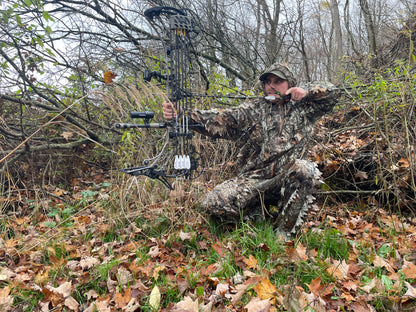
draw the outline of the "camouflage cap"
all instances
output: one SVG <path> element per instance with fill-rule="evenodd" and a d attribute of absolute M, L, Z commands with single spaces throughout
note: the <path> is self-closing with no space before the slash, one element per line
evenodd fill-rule
<path fill-rule="evenodd" d="M 289 85 L 289 87 L 295 87 L 297 82 L 292 71 L 286 66 L 280 63 L 274 63 L 260 75 L 259 79 L 262 83 L 264 86 L 264 82 L 266 78 L 269 74 L 273 74 L 283 79 L 288 81 Z"/>

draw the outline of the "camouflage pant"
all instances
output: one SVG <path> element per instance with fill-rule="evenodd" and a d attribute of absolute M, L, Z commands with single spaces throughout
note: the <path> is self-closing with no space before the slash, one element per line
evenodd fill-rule
<path fill-rule="evenodd" d="M 320 182 L 320 173 L 315 164 L 304 160 L 295 160 L 284 168 L 282 168 L 281 173 L 270 179 L 257 179 L 250 177 L 239 176 L 218 185 L 210 192 L 205 195 L 202 201 L 203 206 L 211 216 L 224 222 L 238 222 L 244 218 L 256 216 L 256 214 L 264 218 L 272 218 L 280 230 L 287 233 L 295 232 L 302 223 L 302 217 L 308 210 L 314 198 L 311 194 Z M 269 209 L 270 205 L 277 208 L 275 212 Z"/>

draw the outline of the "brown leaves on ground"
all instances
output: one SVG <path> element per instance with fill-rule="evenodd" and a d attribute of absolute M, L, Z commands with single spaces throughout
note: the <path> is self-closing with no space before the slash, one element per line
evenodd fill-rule
<path fill-rule="evenodd" d="M 116 239 L 104 239 L 111 229 L 100 202 L 96 200 L 84 209 L 70 217 L 71 225 L 49 228 L 44 223 L 55 216 L 40 214 L 18 218 L 10 218 L 4 223 L 0 236 L 0 311 L 7 311 L 113 311 L 126 311 L 130 312 L 148 310 L 163 311 L 258 311 L 376 311 L 373 303 L 380 297 L 396 309 L 411 306 L 416 302 L 416 220 L 399 218 L 382 210 L 359 212 L 341 206 L 310 217 L 304 228 L 304 236 L 313 231 L 324 231 L 326 227 L 338 231 L 340 237 L 349 241 L 348 257 L 344 259 L 325 257 L 300 236 L 297 240 L 275 243 L 285 245 L 282 252 L 272 254 L 272 244 L 263 242 L 249 249 L 241 248 L 239 242 L 215 237 L 204 224 L 195 223 L 192 232 L 181 226 L 159 237 L 150 236 L 134 222 L 121 229 Z M 268 259 L 259 259 L 254 251 L 268 253 Z M 224 273 L 232 265 L 234 273 Z M 300 281 L 307 275 L 314 276 L 305 281 Z M 279 279 L 290 272 L 286 279 Z"/>

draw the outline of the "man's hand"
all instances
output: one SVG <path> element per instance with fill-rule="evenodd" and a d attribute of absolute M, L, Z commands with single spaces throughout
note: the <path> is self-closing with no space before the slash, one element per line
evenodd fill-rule
<path fill-rule="evenodd" d="M 163 117 L 168 120 L 174 119 L 173 118 L 176 116 L 177 108 L 178 110 L 177 103 L 174 103 L 177 105 L 175 105 L 170 102 L 164 102 L 162 105 L 163 113 Z"/>
<path fill-rule="evenodd" d="M 304 89 L 300 87 L 293 87 L 289 89 L 288 89 L 286 95 L 291 94 L 291 99 L 295 101 L 300 101 L 307 95 L 307 91 Z"/>
<path fill-rule="evenodd" d="M 304 89 L 300 87 L 291 87 L 293 88 L 289 88 L 286 92 L 282 93 L 272 94 L 267 94 L 266 99 L 271 102 L 277 102 L 281 101 L 282 98 L 286 97 L 290 94 L 291 95 L 291 99 L 295 101 L 300 101 L 307 95 L 307 91 Z"/>

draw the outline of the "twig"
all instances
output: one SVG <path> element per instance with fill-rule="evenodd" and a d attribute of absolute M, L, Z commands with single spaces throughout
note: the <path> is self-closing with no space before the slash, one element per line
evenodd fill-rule
<path fill-rule="evenodd" d="M 371 191 L 361 190 L 342 190 L 324 191 L 318 191 L 318 194 L 323 195 L 342 194 L 377 194 L 381 192 L 382 192 L 381 188 L 380 190 Z"/>
<path fill-rule="evenodd" d="M 51 124 L 54 120 L 60 116 L 66 111 L 91 94 L 89 93 L 84 96 L 76 101 L 72 104 L 67 107 L 60 112 L 50 120 L 46 123 L 39 127 L 39 128 L 23 141 L 9 153 L 0 160 L 0 164 L 2 163 L 8 158 L 16 152 L 25 144 L 39 132 L 45 127 Z"/>

